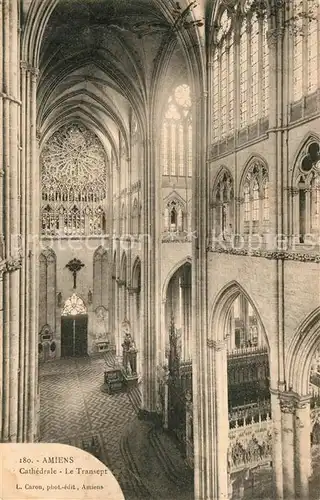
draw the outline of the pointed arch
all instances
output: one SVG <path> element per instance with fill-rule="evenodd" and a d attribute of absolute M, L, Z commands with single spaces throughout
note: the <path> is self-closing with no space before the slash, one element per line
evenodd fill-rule
<path fill-rule="evenodd" d="M 167 275 L 164 281 L 162 288 L 162 300 L 164 301 L 166 300 L 166 296 L 169 283 L 171 279 L 180 267 L 181 268 L 184 264 L 188 264 L 192 265 L 192 260 L 191 256 L 187 256 L 175 264 Z"/>
<path fill-rule="evenodd" d="M 125 251 L 124 250 L 121 257 L 120 266 L 120 280 L 126 284 L 127 282 L 127 256 Z"/>
<path fill-rule="evenodd" d="M 250 170 L 255 164 L 259 164 L 264 169 L 265 169 L 267 175 L 269 174 L 269 170 L 267 162 L 264 157 L 260 155 L 257 153 L 253 154 L 251 154 L 247 160 L 242 170 L 241 177 L 240 175 L 239 191 L 239 195 L 241 198 L 241 194 L 243 189 L 244 183 L 245 185 L 247 175 Z"/>
<path fill-rule="evenodd" d="M 239 198 L 241 201 L 240 209 L 241 217 L 241 229 L 244 234 L 252 234 L 263 233 L 268 229 L 269 223 L 269 171 L 267 163 L 260 155 L 255 154 L 250 157 L 243 168 L 239 188 Z"/>
<path fill-rule="evenodd" d="M 132 269 L 131 280 L 131 284 L 132 288 L 139 290 L 141 287 L 141 261 L 140 257 L 136 257 Z"/>
<path fill-rule="evenodd" d="M 105 306 L 103 307 L 108 308 L 108 291 L 109 263 L 108 252 L 103 246 L 99 246 L 96 250 L 93 257 L 93 308 L 95 309 L 100 306 Z"/>
<path fill-rule="evenodd" d="M 307 316 L 297 329 L 289 347 L 286 359 L 286 370 L 287 385 L 289 390 L 292 390 L 300 395 L 307 395 L 309 392 L 309 378 L 313 356 L 320 343 L 320 306 Z"/>
<path fill-rule="evenodd" d="M 55 332 L 56 324 L 56 271 L 57 259 L 54 250 L 50 248 L 46 248 L 40 253 L 39 260 L 39 330 L 46 324 L 50 325 L 51 330 Z"/>
<path fill-rule="evenodd" d="M 251 297 L 241 284 L 234 280 L 225 285 L 219 293 L 214 301 L 211 311 L 209 321 L 209 332 L 210 340 L 217 341 L 221 341 L 225 340 L 225 333 L 227 330 L 227 323 L 231 306 L 239 295 L 242 294 L 251 306 L 259 322 L 261 330 L 267 345 L 269 353 L 270 351 L 270 345 L 268 337 L 257 306 Z"/>

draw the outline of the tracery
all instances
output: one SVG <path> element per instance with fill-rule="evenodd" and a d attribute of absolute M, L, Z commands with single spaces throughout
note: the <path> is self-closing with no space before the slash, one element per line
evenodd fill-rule
<path fill-rule="evenodd" d="M 107 168 L 105 151 L 95 134 L 84 126 L 76 123 L 72 123 L 61 128 L 53 134 L 45 144 L 40 156 L 42 183 L 42 234 L 55 236 L 62 234 L 67 236 L 88 234 L 92 235 L 104 233 L 105 228 L 105 215 L 103 206 L 106 195 L 106 178 Z"/>
<path fill-rule="evenodd" d="M 190 89 L 188 85 L 184 84 L 176 87 L 174 91 L 168 100 L 167 109 L 164 118 L 162 129 L 161 146 L 163 175 L 175 176 L 192 176 L 192 131 L 191 102 Z"/>
<path fill-rule="evenodd" d="M 267 40 L 267 19 L 255 12 L 253 2 L 239 2 L 234 9 L 228 8 L 221 13 L 217 23 L 216 37 L 213 48 L 212 81 L 212 93 L 213 141 L 220 140 L 231 134 L 237 129 L 241 129 L 268 116 L 269 106 L 269 54 Z"/>

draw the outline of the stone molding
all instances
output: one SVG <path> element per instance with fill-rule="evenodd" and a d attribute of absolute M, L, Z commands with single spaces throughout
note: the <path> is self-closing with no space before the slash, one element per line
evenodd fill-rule
<path fill-rule="evenodd" d="M 22 259 L 20 256 L 14 257 L 15 256 L 10 256 L 6 261 L 6 271 L 9 272 L 13 272 L 17 270 L 21 269 L 22 265 Z"/>
<path fill-rule="evenodd" d="M 226 339 L 220 340 L 215 340 L 208 338 L 207 341 L 207 347 L 208 347 L 215 350 L 216 351 L 221 351 L 227 348 L 227 341 Z"/>
<path fill-rule="evenodd" d="M 310 406 L 310 402 L 311 396 L 309 395 L 300 396 L 300 395 L 294 392 L 285 392 L 283 393 L 279 393 L 280 403 L 280 408 L 282 413 L 289 414 L 295 414 L 296 410 L 301 410 L 306 409 Z"/>
<path fill-rule="evenodd" d="M 297 253 L 288 251 L 278 251 L 256 250 L 233 248 L 213 248 L 209 251 L 216 253 L 221 253 L 239 256 L 244 256 L 257 257 L 264 258 L 272 260 L 287 260 L 303 262 L 311 262 L 320 263 L 320 254 Z"/>

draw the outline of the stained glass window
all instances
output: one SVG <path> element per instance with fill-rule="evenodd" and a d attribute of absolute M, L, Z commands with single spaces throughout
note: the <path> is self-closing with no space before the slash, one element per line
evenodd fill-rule
<path fill-rule="evenodd" d="M 252 204 L 252 220 L 254 221 L 258 221 L 259 219 L 259 185 L 256 179 L 255 179 L 253 183 L 252 190 L 253 203 Z"/>
<path fill-rule="evenodd" d="M 241 31 L 240 44 L 240 129 L 248 124 L 248 117 L 247 113 L 248 109 L 248 104 L 247 100 L 248 96 L 247 94 L 248 88 L 248 49 L 247 26 L 246 21 L 244 20 Z"/>
<path fill-rule="evenodd" d="M 162 164 L 162 170 L 164 175 L 179 176 L 189 176 L 192 172 L 192 133 L 191 102 L 190 89 L 188 85 L 184 84 L 176 87 L 173 93 L 169 98 L 166 112 L 165 113 L 162 128 L 161 160 Z"/>
<path fill-rule="evenodd" d="M 233 204 L 234 200 L 233 183 L 233 179 L 228 171 L 222 171 L 219 175 L 215 183 L 213 190 L 213 221 L 215 233 L 217 235 L 221 234 L 225 237 L 231 231 L 233 223 Z"/>
<path fill-rule="evenodd" d="M 244 187 L 244 218 L 245 222 L 248 222 L 250 219 L 250 189 L 248 184 L 247 183 Z"/>
<path fill-rule="evenodd" d="M 259 84 L 259 25 L 258 20 L 256 15 L 253 15 L 251 22 L 251 86 L 250 84 L 251 91 L 251 98 L 250 121 L 255 122 L 258 118 L 258 106 Z"/>
<path fill-rule="evenodd" d="M 212 80 L 212 136 L 214 141 L 223 139 L 234 132 L 236 127 L 243 128 L 267 116 L 269 109 L 269 51 L 267 41 L 267 19 L 255 13 L 256 2 L 250 1 L 244 3 L 238 2 L 232 13 L 232 8 L 224 10 L 218 23 L 215 45 L 213 49 Z M 235 84 L 235 74 L 240 87 L 236 91 Z M 238 115 L 237 124 L 234 120 Z"/>
<path fill-rule="evenodd" d="M 267 180 L 264 184 L 263 189 L 263 208 L 264 212 L 263 217 L 264 221 L 269 221 L 269 193 L 268 184 Z"/>
<path fill-rule="evenodd" d="M 245 232 L 251 231 L 252 232 L 258 232 L 263 227 L 259 227 L 263 220 L 264 224 L 269 221 L 269 205 L 268 182 L 268 169 L 258 160 L 253 160 L 248 168 L 243 188 L 243 215 Z M 261 204 L 259 199 L 263 197 L 263 201 Z"/>
<path fill-rule="evenodd" d="M 71 294 L 73 295 L 67 299 L 64 305 L 63 309 L 61 313 L 62 316 L 73 315 L 71 316 L 87 314 L 87 311 L 85 305 L 83 301 L 80 297 L 75 294 Z"/>
<path fill-rule="evenodd" d="M 106 199 L 107 179 L 107 168 L 105 151 L 95 134 L 85 127 L 76 123 L 72 123 L 61 128 L 53 134 L 45 144 L 40 156 L 42 183 L 42 199 L 43 203 L 42 216 L 42 234 L 63 234 L 69 236 L 84 236 L 88 227 L 89 234 L 101 234 L 101 223 L 97 224 L 97 208 L 101 208 L 101 202 Z"/>
<path fill-rule="evenodd" d="M 308 93 L 314 92 L 317 88 L 317 73 L 318 59 L 320 56 L 318 53 L 318 19 L 312 19 L 308 24 L 308 35 L 307 39 L 308 47 L 308 59 L 307 63 L 308 67 Z"/>
<path fill-rule="evenodd" d="M 320 51 L 318 39 L 320 28 L 320 5 L 318 0 L 294 0 L 293 5 L 293 16 L 294 20 L 293 33 L 293 63 L 292 74 L 293 82 L 292 97 L 293 101 L 297 101 L 301 99 L 303 95 L 307 95 L 315 92 L 318 87 L 318 78 Z"/>

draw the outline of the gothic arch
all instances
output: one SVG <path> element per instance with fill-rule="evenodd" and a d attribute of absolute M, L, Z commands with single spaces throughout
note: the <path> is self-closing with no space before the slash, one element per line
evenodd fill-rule
<path fill-rule="evenodd" d="M 296 153 L 293 160 L 291 169 L 292 171 L 292 177 L 291 182 L 294 187 L 297 183 L 297 178 L 298 176 L 297 171 L 299 167 L 299 164 L 305 155 L 306 152 L 308 148 L 313 142 L 318 142 L 316 143 L 320 144 L 320 135 L 317 134 L 313 132 L 309 133 L 308 133 L 300 143 L 296 151 Z"/>
<path fill-rule="evenodd" d="M 228 314 L 233 303 L 240 293 L 244 295 L 253 308 L 261 327 L 269 352 L 270 352 L 270 346 L 268 337 L 258 309 L 254 301 L 242 286 L 236 281 L 232 281 L 222 288 L 215 300 L 211 309 L 211 316 L 209 320 L 209 331 L 210 339 L 217 341 L 225 339 L 224 335 L 227 327 Z"/>
<path fill-rule="evenodd" d="M 121 281 L 127 282 L 127 256 L 125 251 L 124 251 L 121 257 L 120 266 L 120 276 L 119 276 Z"/>
<path fill-rule="evenodd" d="M 93 258 L 93 308 L 95 309 L 100 306 L 105 306 L 103 307 L 108 308 L 108 287 L 109 265 L 108 252 L 103 246 L 99 246 L 94 253 Z"/>
<path fill-rule="evenodd" d="M 223 165 L 221 165 L 218 171 L 214 176 L 212 182 L 212 191 L 214 190 L 217 184 L 224 174 L 228 175 L 232 180 L 234 180 L 231 171 L 227 166 Z"/>
<path fill-rule="evenodd" d="M 132 269 L 131 286 L 134 288 L 138 289 L 141 285 L 141 261 L 140 257 L 137 257 L 134 262 Z"/>
<path fill-rule="evenodd" d="M 183 266 L 183 265 L 188 263 L 192 266 L 192 261 L 191 256 L 188 256 L 181 260 L 172 267 L 170 271 L 167 275 L 164 281 L 162 289 L 162 301 L 166 300 L 167 289 L 171 279 L 178 269 Z"/>
<path fill-rule="evenodd" d="M 57 261 L 55 252 L 50 248 L 46 248 L 40 253 L 39 260 L 39 326 L 40 330 L 46 324 L 50 325 L 52 331 L 55 331 L 56 325 L 56 296 L 57 292 L 56 277 L 56 261 Z"/>
<path fill-rule="evenodd" d="M 312 359 L 317 347 L 319 347 L 320 331 L 320 305 L 300 324 L 289 346 L 286 362 L 286 376 L 288 389 L 292 390 L 300 395 L 307 395 L 309 392 L 309 377 Z"/>
<path fill-rule="evenodd" d="M 245 182 L 247 175 L 254 163 L 258 163 L 263 167 L 266 169 L 267 175 L 268 177 L 269 173 L 269 168 L 267 163 L 265 159 L 260 155 L 255 153 L 255 154 L 250 155 L 243 168 L 242 173 L 240 177 L 239 190 L 239 196 L 240 198 L 242 196 L 242 192 Z"/>

